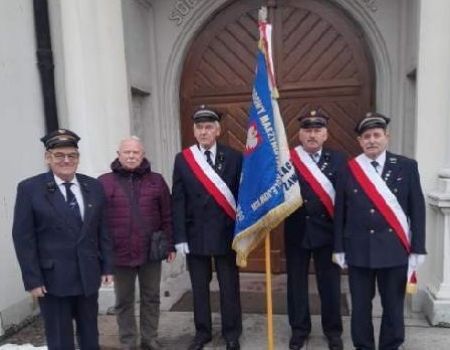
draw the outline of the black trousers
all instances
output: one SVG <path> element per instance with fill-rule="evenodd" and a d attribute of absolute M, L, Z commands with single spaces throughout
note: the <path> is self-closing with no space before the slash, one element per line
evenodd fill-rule
<path fill-rule="evenodd" d="M 239 273 L 235 261 L 235 253 L 224 255 L 207 256 L 188 254 L 187 260 L 191 281 L 193 293 L 194 311 L 194 320 L 196 331 L 196 337 L 202 339 L 210 339 L 212 335 L 212 329 L 210 299 L 210 292 L 209 287 L 212 277 L 212 257 L 214 262 L 220 289 L 220 299 L 222 326 L 222 335 L 226 341 L 237 341 L 242 332 L 242 322 L 240 298 L 239 285 Z"/>
<path fill-rule="evenodd" d="M 292 245 L 286 244 L 287 282 L 288 314 L 293 338 L 305 338 L 311 333 L 311 319 L 309 307 L 308 276 L 311 257 L 313 256 L 318 290 L 321 302 L 321 321 L 324 334 L 328 337 L 334 337 L 341 336 L 343 328 L 342 326 L 340 298 L 341 298 L 340 283 L 340 270 L 338 266 L 332 262 L 332 246 L 326 246 L 314 249 L 306 249 L 302 248 L 297 245 Z"/>
<path fill-rule="evenodd" d="M 88 296 L 81 295 L 77 296 L 58 297 L 48 294 L 39 299 L 40 310 L 44 321 L 48 350 L 71 350 L 75 349 L 74 342 L 73 318 L 76 323 L 78 345 L 81 350 L 95 350 L 99 349 L 98 329 L 97 321 L 98 309 L 98 293 Z"/>
<path fill-rule="evenodd" d="M 375 349 L 374 332 L 372 320 L 372 301 L 375 295 L 375 286 L 377 283 L 383 310 L 378 349 L 383 350 L 396 350 L 404 341 L 405 336 L 404 323 L 404 307 L 405 289 L 407 278 L 407 265 L 398 267 L 374 269 L 349 266 L 349 282 L 352 304 L 351 327 L 352 340 L 355 348 L 367 350 Z"/>

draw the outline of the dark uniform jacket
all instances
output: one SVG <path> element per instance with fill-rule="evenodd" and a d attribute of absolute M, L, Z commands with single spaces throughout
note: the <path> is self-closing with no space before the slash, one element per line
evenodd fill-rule
<path fill-rule="evenodd" d="M 296 169 L 299 179 L 303 201 L 303 205 L 288 217 L 285 222 L 285 227 L 286 243 L 299 246 L 310 249 L 321 247 L 327 245 L 333 245 L 333 222 L 326 209 L 319 198 Z M 346 157 L 342 153 L 327 149 L 323 149 L 318 163 L 318 167 L 331 182 L 335 187 L 338 170 L 344 166 Z"/>
<path fill-rule="evenodd" d="M 408 264 L 408 255 L 396 234 L 368 197 L 352 174 L 346 166 L 338 178 L 336 191 L 335 218 L 335 244 L 334 248 L 336 252 L 345 252 L 347 263 L 356 267 L 379 268 L 400 266 Z M 417 161 L 387 152 L 382 177 L 393 194 L 397 197 L 398 201 L 409 220 L 410 228 L 412 253 L 421 254 L 426 254 L 425 247 L 425 204 L 420 182 Z"/>
<path fill-rule="evenodd" d="M 83 196 L 85 209 L 83 224 L 81 228 L 54 180 L 53 174 L 49 172 L 22 181 L 18 186 L 14 215 L 13 236 L 16 252 L 21 269 L 25 289 L 29 291 L 40 286 L 45 286 L 48 292 L 54 296 L 91 295 L 98 291 L 101 281 L 101 275 L 112 273 L 111 265 L 112 261 L 110 238 L 106 229 L 104 214 L 105 204 L 105 196 L 101 185 L 97 180 L 82 174 L 76 174 Z"/>
<path fill-rule="evenodd" d="M 173 174 L 172 205 L 175 243 L 188 242 L 190 253 L 202 255 L 222 255 L 230 252 L 234 229 L 234 222 L 217 203 L 195 176 L 185 159 L 182 153 L 176 154 Z M 242 158 L 240 153 L 226 146 L 218 144 L 215 161 L 215 170 L 224 181 L 237 200 L 237 195 L 240 177 Z"/>

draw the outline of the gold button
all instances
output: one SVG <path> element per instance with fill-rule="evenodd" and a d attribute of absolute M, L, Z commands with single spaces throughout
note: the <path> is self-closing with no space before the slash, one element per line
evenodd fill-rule
<path fill-rule="evenodd" d="M 374 234 L 375 232 L 376 231 L 372 229 L 368 232 L 371 234 Z"/>

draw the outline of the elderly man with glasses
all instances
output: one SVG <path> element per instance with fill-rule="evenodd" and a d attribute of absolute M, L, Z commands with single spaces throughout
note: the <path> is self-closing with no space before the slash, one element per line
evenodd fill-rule
<path fill-rule="evenodd" d="M 112 282 L 111 244 L 104 221 L 105 198 L 102 186 L 96 179 L 76 173 L 79 162 L 78 142 L 80 138 L 71 130 L 59 129 L 41 138 L 46 148 L 45 159 L 50 171 L 22 181 L 18 184 L 13 226 L 13 239 L 22 274 L 25 289 L 38 300 L 44 323 L 48 349 L 74 349 L 74 339 L 73 320 L 75 320 L 79 349 L 99 349 L 97 320 L 98 304 L 98 291 L 100 284 Z"/>

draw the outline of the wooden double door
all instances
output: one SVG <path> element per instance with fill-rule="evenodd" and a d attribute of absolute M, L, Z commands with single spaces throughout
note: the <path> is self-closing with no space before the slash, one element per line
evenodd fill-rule
<path fill-rule="evenodd" d="M 181 78 L 180 95 L 182 142 L 183 148 L 195 142 L 192 132 L 192 112 L 202 103 L 223 112 L 221 142 L 239 150 L 245 146 L 248 113 L 256 63 L 258 33 L 257 18 L 258 10 L 263 4 L 269 7 L 269 19 L 273 25 L 273 52 L 276 80 L 280 95 L 279 104 L 290 146 L 297 146 L 298 118 L 301 113 L 313 108 L 322 108 L 330 118 L 328 147 L 341 150 L 352 156 L 359 152 L 353 129 L 357 121 L 368 111 L 373 110 L 375 85 L 373 63 L 361 29 L 345 12 L 330 1 L 320 0 L 240 0 L 232 1 L 212 15 L 208 23 L 203 26 L 192 41 L 185 60 Z M 284 246 L 283 231 L 281 226 L 272 233 L 272 266 L 275 273 L 284 271 Z M 248 261 L 248 271 L 264 271 L 264 251 L 260 248 L 254 251 Z"/>

